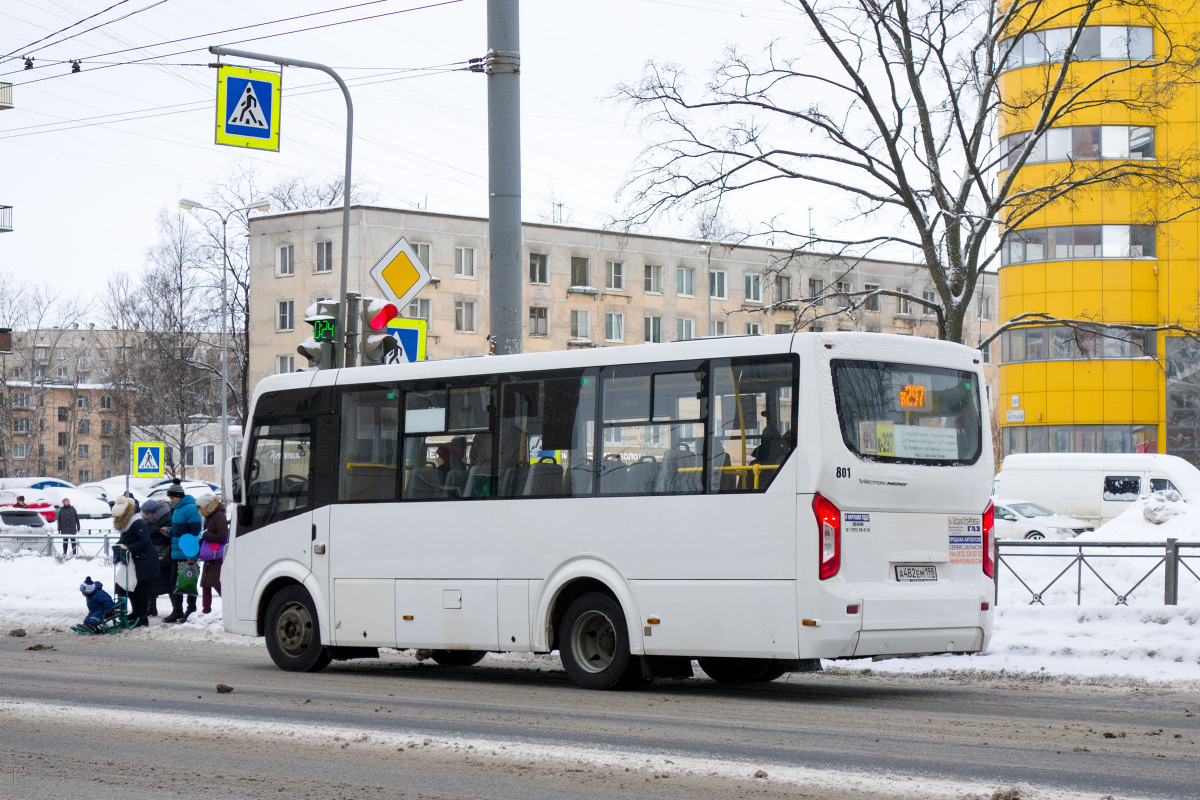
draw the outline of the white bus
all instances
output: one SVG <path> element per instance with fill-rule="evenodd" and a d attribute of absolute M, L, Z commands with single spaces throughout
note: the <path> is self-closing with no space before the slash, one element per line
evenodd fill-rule
<path fill-rule="evenodd" d="M 473 664 L 490 651 L 559 652 L 569 677 L 586 688 L 630 687 L 653 677 L 691 675 L 693 658 L 714 680 L 732 682 L 768 681 L 810 659 L 980 651 L 991 634 L 993 582 L 990 493 L 993 460 L 978 353 L 963 346 L 920 338 L 858 333 L 804 334 L 715 339 L 296 373 L 266 378 L 256 389 L 243 456 L 228 465 L 237 525 L 224 568 L 226 630 L 265 637 L 272 660 L 286 671 L 319 671 L 332 660 L 377 655 L 379 647 L 429 649 L 440 664 Z"/>

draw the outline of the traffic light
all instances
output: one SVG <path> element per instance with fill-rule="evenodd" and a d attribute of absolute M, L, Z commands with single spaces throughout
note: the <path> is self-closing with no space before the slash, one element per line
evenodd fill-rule
<path fill-rule="evenodd" d="M 380 298 L 362 297 L 360 304 L 361 331 L 360 363 L 364 366 L 385 363 L 389 355 L 399 350 L 399 344 L 395 337 L 388 333 L 387 326 L 389 322 L 399 316 L 399 312 L 395 304 Z"/>
<path fill-rule="evenodd" d="M 312 336 L 297 347 L 297 352 L 309 360 L 307 369 L 328 369 L 333 367 L 334 350 L 337 345 L 336 327 L 338 315 L 338 302 L 334 300 L 321 300 L 307 307 L 305 321 L 312 326 Z"/>

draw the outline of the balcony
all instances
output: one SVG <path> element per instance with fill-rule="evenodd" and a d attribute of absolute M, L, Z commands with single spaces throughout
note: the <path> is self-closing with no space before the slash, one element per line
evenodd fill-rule
<path fill-rule="evenodd" d="M 12 206 L 0 205 L 0 233 L 12 231 Z"/>
<path fill-rule="evenodd" d="M 12 83 L 0 82 L 0 110 L 5 110 L 13 108 Z"/>

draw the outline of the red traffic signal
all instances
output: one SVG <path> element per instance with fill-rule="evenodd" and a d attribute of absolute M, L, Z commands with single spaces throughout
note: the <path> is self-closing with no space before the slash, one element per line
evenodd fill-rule
<path fill-rule="evenodd" d="M 367 303 L 364 316 L 372 330 L 384 330 L 391 320 L 399 316 L 399 312 L 396 305 L 377 298 L 373 298 Z"/>

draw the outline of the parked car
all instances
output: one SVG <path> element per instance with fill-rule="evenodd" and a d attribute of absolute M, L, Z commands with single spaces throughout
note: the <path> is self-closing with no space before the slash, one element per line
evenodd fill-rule
<path fill-rule="evenodd" d="M 41 514 L 33 509 L 2 506 L 0 510 L 0 552 L 16 552 L 22 549 L 38 552 L 45 543 L 46 525 Z"/>
<path fill-rule="evenodd" d="M 997 538 L 1040 540 L 1045 539 L 1071 539 L 1084 532 L 1094 530 L 1094 526 L 1084 520 L 1060 515 L 1045 507 L 1031 501 L 1017 500 L 993 499 L 994 511 L 994 530 Z"/>
<path fill-rule="evenodd" d="M 37 507 L 47 523 L 53 523 L 64 498 L 69 498 L 72 505 L 76 507 L 76 511 L 83 527 L 103 527 L 95 524 L 88 525 L 86 521 L 95 520 L 111 522 L 111 509 L 105 501 L 96 498 L 84 491 L 74 488 L 47 487 L 25 495 L 29 507 Z"/>
<path fill-rule="evenodd" d="M 123 486 L 101 483 L 87 483 L 76 487 L 81 491 L 106 502 L 110 508 L 114 505 L 116 499 L 125 494 L 126 491 Z M 139 505 L 147 499 L 146 495 L 130 487 L 128 492 Z"/>
<path fill-rule="evenodd" d="M 195 497 L 199 497 L 208 494 L 216 494 L 216 491 L 210 483 L 202 481 L 184 481 L 181 485 L 184 490 L 185 494 Z M 172 483 L 167 483 L 155 489 L 148 494 L 148 499 L 163 502 L 168 501 L 167 492 Z"/>
<path fill-rule="evenodd" d="M 48 487 L 74 488 L 74 484 L 58 478 L 41 476 L 37 477 L 13 478 L 0 478 L 0 489 L 12 489 L 16 490 L 25 489 L 40 489 Z"/>

